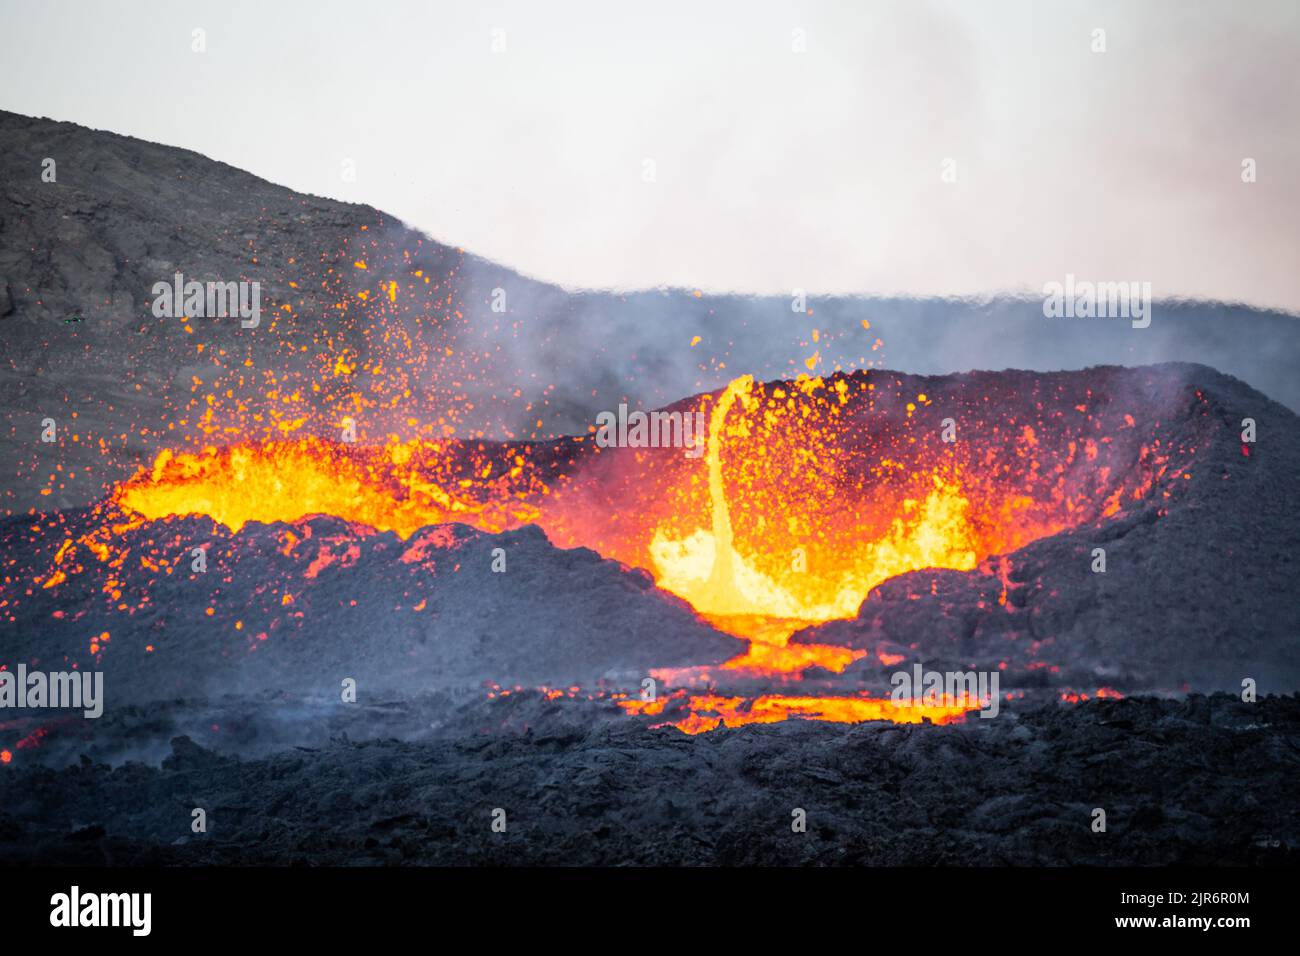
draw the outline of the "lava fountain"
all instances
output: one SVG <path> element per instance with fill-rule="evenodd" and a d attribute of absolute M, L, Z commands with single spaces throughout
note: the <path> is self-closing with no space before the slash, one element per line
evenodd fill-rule
<path fill-rule="evenodd" d="M 199 452 L 161 452 L 152 465 L 112 490 L 102 531 L 62 549 L 45 587 L 75 564 L 78 548 L 111 562 L 115 525 L 201 513 L 234 530 L 249 522 L 288 522 L 320 513 L 406 538 L 431 523 L 461 522 L 492 533 L 534 522 L 559 546 L 582 547 L 651 572 L 660 587 L 683 598 L 719 628 L 750 640 L 750 651 L 725 666 L 741 673 L 794 681 L 813 664 L 837 673 L 863 653 L 842 647 L 788 646 L 789 635 L 802 626 L 852 616 L 871 588 L 896 575 L 929 567 L 973 571 L 991 556 L 1008 553 L 1041 536 L 1111 517 L 1129 502 L 1163 494 L 1185 476 L 1196 447 L 1183 432 L 1171 439 L 1159 423 L 1102 389 L 1104 377 L 918 379 L 879 371 L 765 383 L 741 376 L 720 391 L 678 403 L 690 412 L 707 412 L 709 431 L 703 459 L 669 448 L 601 448 L 588 435 L 535 443 L 420 439 L 365 447 L 310 438 L 209 447 Z M 760 711 L 717 701 L 729 723 L 772 719 L 778 712 L 836 719 L 855 713 L 892 717 L 873 703 L 783 704 L 772 696 Z"/>

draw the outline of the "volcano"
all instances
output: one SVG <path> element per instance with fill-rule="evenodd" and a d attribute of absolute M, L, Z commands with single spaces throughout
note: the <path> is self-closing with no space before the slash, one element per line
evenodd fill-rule
<path fill-rule="evenodd" d="M 1141 329 L 1151 361 L 1054 370 L 899 372 L 885 366 L 886 337 L 915 338 L 906 307 L 854 299 L 829 303 L 805 336 L 754 335 L 762 305 L 736 297 L 567 294 L 435 243 L 376 211 L 300 196 L 184 152 L 4 113 L 10 156 L 58 148 L 94 159 L 52 191 L 8 186 L 3 211 L 4 407 L 15 468 L 0 487 L 0 668 L 104 674 L 105 715 L 88 721 L 71 709 L 6 709 L 0 722 L 0 855 L 11 861 L 502 863 L 508 852 L 466 821 L 501 806 L 524 822 L 510 862 L 779 863 L 1151 862 L 1259 862 L 1293 858 L 1297 822 L 1284 804 L 1295 782 L 1300 652 L 1300 423 L 1293 409 L 1222 369 L 1212 324 L 1228 307 L 1170 304 L 1177 334 Z M 148 289 L 173 274 L 262 283 L 263 323 L 153 316 Z M 671 326 L 687 351 L 708 337 L 725 343 L 682 374 L 670 373 L 666 339 L 582 346 L 595 314 L 626 330 L 659 307 L 700 327 Z M 626 404 L 702 425 L 692 441 L 608 441 L 595 414 Z M 1300 344 L 1292 317 L 1233 311 L 1265 343 Z M 1127 838 L 1119 850 L 1088 845 L 1087 811 L 1103 802 Z M 925 674 L 969 675 L 980 694 L 919 693 Z M 965 319 L 1025 305 L 948 304 L 937 338 Z M 818 839 L 790 843 L 789 813 L 814 806 Z M 212 835 L 194 840 L 187 826 L 195 801 L 212 808 Z M 490 306 L 503 287 L 528 307 L 504 316 Z M 172 221 L 168 198 L 184 197 L 196 228 Z M 1243 759 L 1251 760 L 1253 801 L 1238 801 Z M 163 797 L 143 813 L 129 806 L 141 786 Z M 1089 790 L 1075 779 L 1080 758 L 1098 773 Z M 287 809 L 285 785 L 305 795 Z"/>
<path fill-rule="evenodd" d="M 1290 601 L 1225 640 L 1222 620 L 1252 621 L 1251 610 L 1290 588 L 1297 442 L 1242 443 L 1241 422 L 1257 419 L 1281 436 L 1297 436 L 1296 415 L 1203 366 L 1163 366 L 1064 373 L 984 373 L 929 379 L 885 372 L 760 385 L 747 380 L 687 403 L 712 408 L 708 453 L 600 447 L 584 437 L 549 443 L 391 443 L 378 449 L 309 440 L 163 455 L 91 509 L 8 519 L 5 528 L 6 621 L 14 630 L 10 659 L 106 670 L 116 693 L 132 704 L 229 688 L 325 697 L 345 677 L 389 695 L 479 686 L 548 686 L 615 695 L 636 691 L 646 677 L 666 685 L 667 701 L 626 700 L 627 710 L 694 729 L 795 715 L 855 721 L 874 714 L 902 660 L 943 669 L 997 671 L 1003 693 L 1081 695 L 1233 690 L 1246 678 L 1275 691 L 1295 682 L 1297 607 Z M 1212 562 L 1193 544 L 1213 514 L 1251 541 Z M 764 699 L 758 718 L 739 703 Z"/>

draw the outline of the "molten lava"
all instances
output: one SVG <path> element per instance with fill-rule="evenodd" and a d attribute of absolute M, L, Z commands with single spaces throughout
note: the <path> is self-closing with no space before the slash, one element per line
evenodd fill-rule
<path fill-rule="evenodd" d="M 810 624 L 854 615 L 870 589 L 892 577 L 922 568 L 975 569 L 989 556 L 1009 553 L 1037 538 L 1117 514 L 1124 504 L 1156 493 L 1160 482 L 1182 477 L 1193 449 L 1168 449 L 1157 432 L 1140 432 L 1131 413 L 1066 384 L 1050 396 L 997 395 L 951 389 L 940 399 L 907 389 L 900 377 L 873 372 L 763 384 L 746 376 L 681 406 L 709 417 L 706 455 L 695 459 L 679 448 L 600 448 L 588 435 L 540 444 L 419 439 L 367 447 L 310 437 L 159 454 L 154 463 L 114 489 L 103 532 L 64 546 L 42 585 L 51 588 L 75 571 L 78 546 L 111 565 L 114 527 L 198 513 L 236 530 L 249 522 L 289 522 L 320 513 L 406 538 L 425 526 L 459 521 L 493 533 L 534 522 L 560 547 L 586 546 L 612 559 L 650 570 L 659 586 L 682 597 L 719 628 L 750 640 L 750 650 L 724 667 L 747 674 L 795 680 L 812 665 L 838 673 L 865 652 L 839 647 L 787 644 L 791 633 Z M 672 723 L 687 731 L 801 715 L 826 720 L 953 720 L 965 708 L 896 711 L 888 702 L 861 699 L 768 696 L 749 701 L 715 696 L 692 699 L 691 717 Z"/>
<path fill-rule="evenodd" d="M 795 718 L 842 723 L 857 723 L 870 720 L 888 720 L 895 723 L 919 723 L 926 721 L 938 724 L 950 723 L 981 707 L 978 702 L 924 704 L 920 702 L 895 703 L 891 700 L 844 696 L 830 697 L 763 695 L 753 699 L 706 694 L 685 697 L 687 715 L 651 726 L 671 726 L 692 735 L 714 730 L 721 726 L 735 727 L 755 723 L 772 723 Z M 625 699 L 618 704 L 629 713 L 654 716 L 665 713 L 666 701 L 647 702 Z"/>
<path fill-rule="evenodd" d="M 523 474 L 522 457 L 493 462 L 476 457 L 461 460 L 462 470 L 454 475 L 446 469 L 451 460 L 446 442 L 420 441 L 364 449 L 304 437 L 300 441 L 210 448 L 199 454 L 161 452 L 150 470 L 117 487 L 113 501 L 125 510 L 153 521 L 175 515 L 204 514 L 235 531 L 248 522 L 290 522 L 314 514 L 332 515 L 381 531 L 394 531 L 404 539 L 427 525 L 459 521 L 493 532 L 537 519 L 536 509 L 525 502 L 525 492 L 508 486 Z"/>

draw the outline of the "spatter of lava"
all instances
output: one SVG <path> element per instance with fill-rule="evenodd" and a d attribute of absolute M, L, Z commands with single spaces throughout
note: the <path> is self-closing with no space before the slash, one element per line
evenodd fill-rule
<path fill-rule="evenodd" d="M 742 376 L 721 391 L 678 404 L 673 411 L 703 413 L 710 422 L 705 456 L 692 457 L 679 448 L 602 448 L 588 435 L 541 443 L 418 439 L 365 446 L 310 438 L 212 446 L 197 452 L 162 452 L 152 465 L 112 490 L 101 531 L 65 545 L 41 587 L 55 587 L 84 554 L 112 563 L 116 528 L 198 512 L 236 530 L 249 522 L 288 522 L 319 513 L 407 537 L 424 526 L 455 521 L 493 532 L 534 522 L 559 546 L 581 546 L 652 572 L 659 586 L 682 597 L 720 628 L 751 640 L 750 651 L 725 667 L 745 674 L 795 680 L 811 665 L 839 673 L 863 651 L 786 643 L 799 626 L 853 615 L 869 590 L 892 576 L 924 568 L 974 569 L 989 556 L 1009 553 L 1037 538 L 1116 514 L 1128 502 L 1163 493 L 1186 472 L 1196 449 L 1167 446 L 1156 427 L 1139 429 L 1131 412 L 1098 398 L 1079 379 L 1057 378 L 1047 394 L 990 394 L 971 384 L 933 397 L 889 373 L 868 372 L 763 384 Z M 675 725 L 688 732 L 797 715 L 825 721 L 952 719 L 969 707 L 898 709 L 885 700 L 768 696 L 747 700 L 701 695 Z"/>

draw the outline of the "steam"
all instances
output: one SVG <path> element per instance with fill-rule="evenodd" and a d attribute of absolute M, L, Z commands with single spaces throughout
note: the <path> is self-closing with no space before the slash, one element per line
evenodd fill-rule
<path fill-rule="evenodd" d="M 658 408 L 700 392 L 717 390 L 743 373 L 767 381 L 810 372 L 804 361 L 815 354 L 814 374 L 881 368 L 918 374 L 947 374 L 978 370 L 1076 370 L 1098 365 L 1132 366 L 1170 362 L 1201 363 L 1236 377 L 1293 409 L 1300 409 L 1300 387 L 1286 358 L 1300 350 L 1300 320 L 1293 316 L 1231 304 L 1155 300 L 1150 327 L 1136 329 L 1127 321 L 1099 318 L 1045 319 L 1040 298 L 1009 296 L 986 300 L 840 297 L 807 300 L 813 314 L 791 311 L 792 298 L 696 294 L 687 291 L 569 292 L 524 278 L 483 260 L 468 260 L 458 279 L 467 317 L 455 336 L 456 348 L 474 348 L 487 356 L 485 380 L 471 386 L 475 397 L 493 408 L 497 426 L 522 438 L 586 433 L 598 414 L 626 401 L 631 407 Z M 489 311 L 490 290 L 504 288 L 509 308 L 505 316 Z M 521 394 L 497 405 L 503 391 L 486 383 L 511 382 Z"/>

